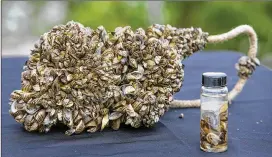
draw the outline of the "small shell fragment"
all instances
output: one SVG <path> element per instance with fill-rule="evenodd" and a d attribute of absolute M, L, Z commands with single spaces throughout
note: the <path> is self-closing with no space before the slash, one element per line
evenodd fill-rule
<path fill-rule="evenodd" d="M 179 118 L 184 118 L 184 114 L 182 112 L 179 116 Z"/>

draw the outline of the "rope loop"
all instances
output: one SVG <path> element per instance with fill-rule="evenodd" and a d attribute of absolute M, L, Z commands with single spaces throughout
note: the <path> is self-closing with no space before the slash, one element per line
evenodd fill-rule
<path fill-rule="evenodd" d="M 257 41 L 257 37 L 256 33 L 252 27 L 248 25 L 241 25 L 229 31 L 229 32 L 217 35 L 212 35 L 207 37 L 208 43 L 218 43 L 222 42 L 227 41 L 236 37 L 241 34 L 247 34 L 249 39 L 250 44 L 247 56 L 242 56 L 236 64 L 235 66 L 238 71 L 239 80 L 238 80 L 233 89 L 229 92 L 228 97 L 229 103 L 241 92 L 247 80 L 253 73 L 256 68 L 256 66 L 260 66 L 260 62 L 257 57 L 256 59 L 258 47 Z M 200 101 L 201 100 L 198 99 L 194 100 L 173 100 L 170 107 L 173 108 L 185 108 L 196 107 L 200 107 Z"/>

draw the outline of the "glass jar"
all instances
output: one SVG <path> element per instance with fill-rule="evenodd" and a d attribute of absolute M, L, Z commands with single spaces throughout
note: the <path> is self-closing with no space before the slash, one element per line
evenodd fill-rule
<path fill-rule="evenodd" d="M 227 76 L 225 73 L 213 72 L 206 72 L 208 73 L 203 73 L 202 77 L 201 100 L 201 107 L 200 130 L 200 146 L 201 150 L 208 152 L 223 152 L 227 150 L 227 135 L 228 113 L 228 90 L 226 84 L 227 80 Z"/>

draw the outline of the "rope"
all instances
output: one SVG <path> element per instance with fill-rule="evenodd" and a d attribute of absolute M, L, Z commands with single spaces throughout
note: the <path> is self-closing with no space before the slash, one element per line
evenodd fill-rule
<path fill-rule="evenodd" d="M 248 79 L 252 74 L 255 69 L 260 63 L 258 59 L 256 58 L 258 46 L 257 43 L 257 36 L 254 30 L 251 26 L 247 25 L 242 25 L 237 27 L 226 33 L 215 35 L 208 36 L 207 41 L 208 39 L 208 43 L 218 43 L 222 42 L 227 41 L 236 37 L 241 34 L 246 34 L 248 35 L 250 44 L 248 52 L 247 57 L 245 56 L 241 57 L 236 65 L 236 70 L 237 68 L 238 72 L 239 79 L 232 90 L 230 91 L 228 95 L 228 99 L 230 103 L 242 90 Z M 200 107 L 200 101 L 201 100 L 198 99 L 194 100 L 173 100 L 171 103 L 170 107 L 173 108 L 183 108 Z"/>
<path fill-rule="evenodd" d="M 171 102 L 171 106 L 169 107 L 174 108 L 195 108 L 200 107 L 200 99 L 195 99 L 197 100 L 174 100 Z"/>

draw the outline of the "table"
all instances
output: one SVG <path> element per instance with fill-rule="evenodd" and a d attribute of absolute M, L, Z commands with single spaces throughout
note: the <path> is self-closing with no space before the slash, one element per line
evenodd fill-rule
<path fill-rule="evenodd" d="M 177 157 L 219 156 L 226 157 L 238 156 L 241 157 L 265 157 L 272 156 L 272 71 L 263 66 L 258 67 L 253 75 L 246 84 L 243 91 L 233 102 L 229 108 L 229 146 L 228 151 L 220 154 L 202 152 L 199 148 L 199 129 L 200 112 L 199 108 L 183 109 L 170 109 L 161 119 L 153 129 L 143 128 L 136 129 L 124 126 L 118 131 L 107 129 L 102 132 L 92 133 L 84 133 L 79 135 L 67 136 L 64 133 L 67 128 L 55 127 L 48 134 L 32 133 L 26 132 L 20 124 L 15 122 L 8 112 L 9 108 L 8 101 L 10 93 L 14 90 L 20 88 L 20 75 L 23 65 L 27 58 L 2 58 L 2 157 L 9 157 L 97 157 L 101 156 L 122 157 L 158 157 L 162 156 Z M 196 53 L 184 62 L 185 66 L 185 78 L 184 85 L 179 93 L 175 94 L 175 98 L 182 99 L 194 99 L 199 98 L 201 82 L 201 73 L 209 71 L 220 71 L 225 72 L 228 76 L 228 88 L 231 90 L 238 78 L 234 65 L 243 54 L 235 52 L 225 51 Z M 177 118 L 181 112 L 186 116 L 182 119 Z"/>

